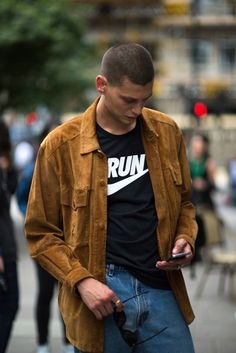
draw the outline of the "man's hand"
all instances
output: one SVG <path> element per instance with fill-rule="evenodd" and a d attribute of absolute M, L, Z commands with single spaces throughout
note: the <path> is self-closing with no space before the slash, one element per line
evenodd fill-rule
<path fill-rule="evenodd" d="M 163 270 L 174 270 L 181 269 L 179 268 L 190 264 L 193 257 L 193 255 L 191 247 L 189 243 L 184 239 L 178 239 L 175 243 L 174 247 L 172 250 L 172 255 L 184 252 L 185 253 L 187 254 L 186 257 L 179 259 L 168 261 L 159 261 L 156 263 L 156 267 Z"/>
<path fill-rule="evenodd" d="M 119 311 L 123 310 L 123 304 L 114 292 L 106 285 L 92 278 L 85 278 L 77 284 L 78 293 L 79 292 L 83 301 L 87 306 L 91 310 L 98 320 L 100 320 L 107 316 L 112 314 L 114 310 L 114 306 L 116 306 L 116 310 Z"/>
<path fill-rule="evenodd" d="M 196 190 L 201 191 L 201 190 L 204 191 L 206 189 L 207 185 L 206 179 L 205 181 L 203 178 L 197 178 L 192 181 L 192 185 Z"/>
<path fill-rule="evenodd" d="M 4 272 L 4 261 L 2 256 L 0 256 L 0 272 Z"/>
<path fill-rule="evenodd" d="M 4 156 L 1 156 L 0 159 L 0 168 L 4 170 L 6 170 L 10 167 L 10 163 L 8 158 Z"/>

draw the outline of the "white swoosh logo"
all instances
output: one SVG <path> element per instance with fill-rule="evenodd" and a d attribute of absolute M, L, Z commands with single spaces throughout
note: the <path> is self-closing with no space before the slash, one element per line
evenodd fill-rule
<path fill-rule="evenodd" d="M 117 192 L 123 188 L 130 184 L 136 180 L 141 177 L 148 172 L 148 169 L 146 169 L 132 176 L 126 178 L 122 180 L 112 184 L 108 184 L 108 196 L 113 194 Z"/>

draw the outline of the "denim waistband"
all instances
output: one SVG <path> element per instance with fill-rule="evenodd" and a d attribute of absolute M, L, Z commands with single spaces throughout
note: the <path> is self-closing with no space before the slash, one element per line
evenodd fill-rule
<path fill-rule="evenodd" d="M 120 265 L 111 264 L 107 264 L 106 267 L 106 272 L 110 275 L 112 275 L 116 272 L 127 272 L 127 269 L 124 267 Z"/>

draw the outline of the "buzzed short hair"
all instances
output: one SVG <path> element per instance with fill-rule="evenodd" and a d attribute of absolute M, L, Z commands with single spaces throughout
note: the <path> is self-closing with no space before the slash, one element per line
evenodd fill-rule
<path fill-rule="evenodd" d="M 107 50 L 104 55 L 102 59 L 101 68 L 101 74 L 106 77 L 106 78 L 111 85 L 117 86 L 121 85 L 124 78 L 128 78 L 132 83 L 140 85 L 144 85 L 154 80 L 154 70 L 153 63 L 151 55 L 147 49 L 140 45 L 135 43 L 128 43 L 116 45 Z"/>

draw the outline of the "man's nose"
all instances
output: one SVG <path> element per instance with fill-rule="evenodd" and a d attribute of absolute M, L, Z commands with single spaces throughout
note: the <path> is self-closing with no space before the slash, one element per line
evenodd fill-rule
<path fill-rule="evenodd" d="M 144 105 L 142 104 L 144 103 L 137 103 L 132 109 L 132 113 L 136 115 L 134 116 L 139 116 L 141 113 Z"/>

